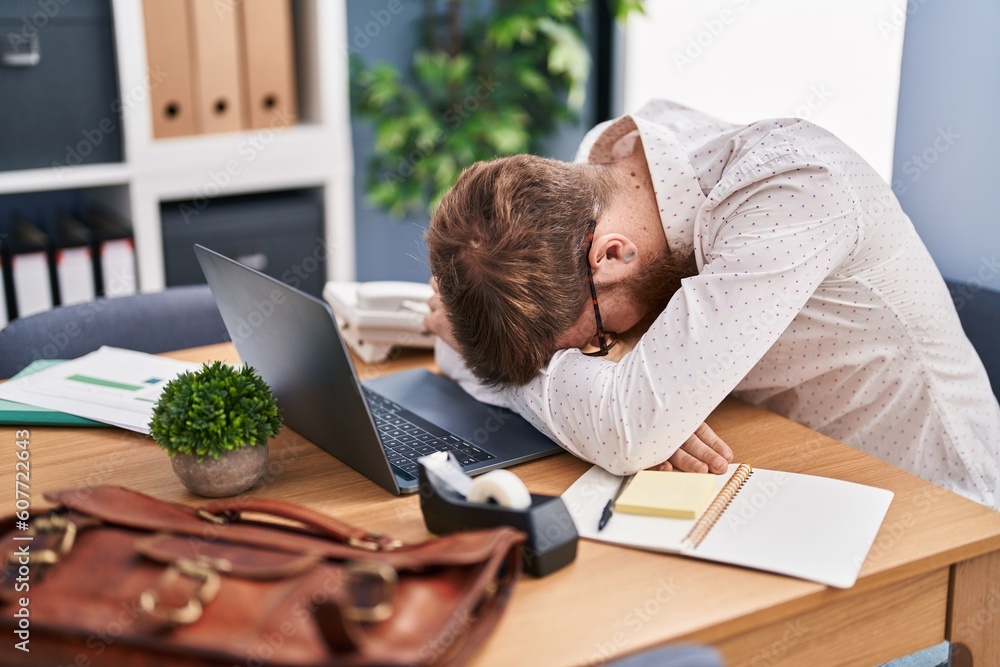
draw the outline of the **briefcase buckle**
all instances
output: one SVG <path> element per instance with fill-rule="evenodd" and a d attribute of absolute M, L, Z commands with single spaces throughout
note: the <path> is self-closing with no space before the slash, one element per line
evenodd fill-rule
<path fill-rule="evenodd" d="M 374 561 L 344 561 L 347 578 L 345 585 L 347 598 L 341 608 L 344 618 L 360 622 L 380 622 L 389 618 L 394 613 L 394 600 L 398 582 L 398 574 L 393 567 L 385 563 Z"/>
<path fill-rule="evenodd" d="M 205 606 L 215 598 L 221 586 L 221 579 L 219 572 L 231 571 L 231 564 L 228 560 L 200 557 L 196 559 L 179 558 L 165 571 L 157 587 L 148 589 L 141 593 L 139 600 L 141 609 L 149 616 L 174 625 L 189 625 L 200 619 Z M 163 592 L 171 589 L 182 576 L 199 582 L 198 587 L 188 598 L 183 606 L 171 606 L 162 604 Z"/>
<path fill-rule="evenodd" d="M 50 565 L 57 563 L 72 550 L 77 532 L 76 524 L 64 516 L 55 514 L 35 517 L 32 522 L 28 535 L 33 536 L 44 533 L 56 533 L 61 532 L 61 540 L 55 548 L 46 548 L 30 552 L 30 561 L 41 564 Z M 18 564 L 23 554 L 16 552 L 8 552 L 7 557 L 8 564 Z"/>

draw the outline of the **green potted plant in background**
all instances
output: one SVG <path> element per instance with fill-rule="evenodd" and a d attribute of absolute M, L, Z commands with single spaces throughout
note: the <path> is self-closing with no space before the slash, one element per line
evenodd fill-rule
<path fill-rule="evenodd" d="M 582 14 L 590 8 L 589 0 L 501 0 L 474 2 L 459 0 L 424 0 L 419 26 L 420 33 L 409 71 L 401 71 L 387 62 L 368 64 L 355 54 L 351 61 L 351 87 L 354 112 L 373 123 L 375 131 L 374 152 L 368 166 L 365 189 L 371 203 L 398 216 L 431 210 L 467 165 L 501 155 L 538 151 L 541 140 L 551 134 L 561 122 L 574 120 L 583 106 L 591 60 L 578 24 Z M 612 14 L 620 20 L 633 11 L 642 11 L 643 0 L 608 0 Z"/>
<path fill-rule="evenodd" d="M 245 365 L 238 368 L 219 362 L 205 363 L 200 369 L 179 375 L 165 386 L 154 409 L 150 424 L 150 435 L 170 456 L 173 469 L 183 484 L 195 494 L 211 497 L 233 496 L 249 489 L 260 479 L 266 468 L 268 457 L 268 441 L 280 431 L 282 421 L 276 402 L 268 386 L 253 368 Z"/>

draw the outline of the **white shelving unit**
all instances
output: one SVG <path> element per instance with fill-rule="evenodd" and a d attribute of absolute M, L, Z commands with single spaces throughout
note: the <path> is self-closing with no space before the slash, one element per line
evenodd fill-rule
<path fill-rule="evenodd" d="M 153 139 L 141 0 L 112 0 L 124 145 L 124 162 L 0 172 L 0 196 L 16 193 L 83 189 L 85 198 L 110 207 L 131 223 L 135 241 L 139 288 L 146 293 L 165 288 L 160 202 L 304 188 L 322 192 L 325 220 L 325 244 L 328 250 L 327 273 L 328 280 L 352 280 L 355 274 L 354 255 L 353 158 L 351 146 L 347 51 L 340 47 L 346 34 L 346 8 L 344 0 L 296 0 L 296 63 L 299 89 L 299 124 L 287 127 L 162 139 Z"/>

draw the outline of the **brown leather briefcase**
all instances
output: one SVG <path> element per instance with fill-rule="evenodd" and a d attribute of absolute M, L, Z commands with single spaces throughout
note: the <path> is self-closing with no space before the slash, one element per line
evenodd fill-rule
<path fill-rule="evenodd" d="M 32 516 L 25 526 L 16 514 L 0 522 L 4 560 L 0 593 L 4 665 L 141 666 L 195 666 L 458 665 L 467 662 L 497 622 L 521 570 L 523 533 L 507 528 L 461 533 L 406 546 L 385 536 L 367 533 L 310 509 L 278 501 L 245 498 L 207 503 L 201 510 L 165 502 L 119 487 L 92 487 L 45 495 L 60 506 L 49 514 Z"/>

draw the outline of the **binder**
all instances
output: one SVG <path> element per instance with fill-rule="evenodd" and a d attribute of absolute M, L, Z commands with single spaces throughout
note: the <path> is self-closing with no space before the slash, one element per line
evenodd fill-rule
<path fill-rule="evenodd" d="M 63 212 L 58 217 L 55 257 L 58 292 L 60 306 L 86 302 L 95 299 L 96 293 L 90 232 L 82 222 L 68 213 Z"/>
<path fill-rule="evenodd" d="M 0 399 L 0 425 L 19 426 L 81 426 L 104 427 L 106 424 L 66 413 L 17 402 Z M 57 364 L 64 363 L 63 359 L 37 359 L 9 379 L 15 380 L 35 373 Z"/>
<path fill-rule="evenodd" d="M 131 231 L 126 225 L 100 209 L 91 209 L 83 219 L 91 233 L 95 280 L 98 294 L 107 297 L 125 296 L 137 293 L 135 254 Z"/>
<path fill-rule="evenodd" d="M 830 478 L 755 468 L 747 464 L 733 464 L 725 475 L 717 476 L 717 493 L 707 508 L 694 520 L 615 513 L 602 530 L 597 530 L 602 508 L 616 492 L 620 478 L 594 465 L 562 495 L 581 537 L 625 546 L 692 557 L 793 576 L 840 588 L 853 587 L 893 498 L 892 491 Z"/>
<path fill-rule="evenodd" d="M 50 256 L 52 248 L 48 234 L 39 227 L 22 216 L 15 214 L 13 218 L 13 231 L 10 247 L 11 276 L 13 285 L 14 299 L 12 317 L 24 317 L 51 309 L 56 302 L 52 267 L 50 263 Z"/>
<path fill-rule="evenodd" d="M 239 130 L 242 125 L 244 99 L 242 70 L 238 44 L 238 17 L 232 7 L 220 3 L 216 0 L 187 0 L 191 23 L 192 47 L 192 80 L 194 92 L 195 130 L 200 133 L 208 133 Z"/>
<path fill-rule="evenodd" d="M 291 7 L 289 0 L 243 0 L 237 5 L 242 29 L 242 49 L 246 81 L 248 126 L 252 128 L 274 128 L 295 123 L 297 118 L 297 108 Z"/>
<path fill-rule="evenodd" d="M 8 301 L 11 297 L 7 296 L 12 285 L 10 281 L 9 274 L 10 264 L 6 245 L 4 241 L 4 235 L 0 233 L 0 330 L 9 322 L 8 305 Z"/>
<path fill-rule="evenodd" d="M 153 136 L 159 138 L 195 134 L 195 120 L 191 74 L 191 47 L 189 37 L 189 16 L 187 3 L 181 0 L 143 0 L 143 12 L 144 16 Z"/>

